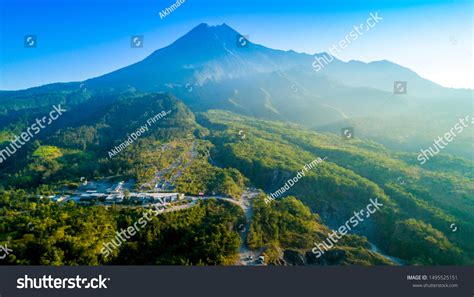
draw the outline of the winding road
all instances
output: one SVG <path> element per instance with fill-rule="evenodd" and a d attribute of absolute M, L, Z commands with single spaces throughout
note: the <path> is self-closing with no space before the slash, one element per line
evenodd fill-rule
<path fill-rule="evenodd" d="M 238 265 L 247 265 L 252 266 L 261 265 L 256 262 L 257 257 L 261 255 L 261 251 L 250 250 L 247 244 L 247 237 L 253 215 L 252 201 L 251 200 L 258 196 L 260 192 L 255 190 L 246 190 L 244 192 L 239 200 L 222 196 L 205 196 L 201 197 L 189 196 L 185 196 L 192 201 L 189 204 L 173 206 L 166 209 L 163 213 L 178 211 L 190 208 L 196 206 L 199 200 L 204 200 L 213 199 L 226 201 L 240 207 L 243 211 L 245 216 L 246 222 L 244 226 L 239 226 L 241 241 L 239 249 L 239 257 L 235 264 Z"/>

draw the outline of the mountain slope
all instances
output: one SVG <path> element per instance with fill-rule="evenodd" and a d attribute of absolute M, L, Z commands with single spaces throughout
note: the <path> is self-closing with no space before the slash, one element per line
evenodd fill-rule
<path fill-rule="evenodd" d="M 3 162 L 0 170 L 1 184 L 10 187 L 34 188 L 41 184 L 55 184 L 63 180 L 73 180 L 79 177 L 93 176 L 100 177 L 116 174 L 135 176 L 140 172 L 134 167 L 142 162 L 140 152 L 148 150 L 153 152 L 160 143 L 174 139 L 183 139 L 193 135 L 199 128 L 194 119 L 194 115 L 180 100 L 169 94 L 156 94 L 130 93 L 125 95 L 107 97 L 99 96 L 79 105 L 62 105 L 66 110 L 65 114 L 39 134 L 35 140 L 27 143 L 12 157 Z M 11 123 L 9 133 L 17 135 L 24 131 L 27 124 L 34 123 L 34 118 L 41 118 L 44 114 L 42 108 L 22 112 L 24 118 Z M 120 154 L 114 158 L 110 158 L 109 152 L 127 140 L 130 135 L 144 126 L 148 126 L 146 131 L 142 134 Z M 60 152 L 61 158 L 40 158 L 34 153 L 46 146 Z M 159 113 L 160 117 L 152 121 Z"/>
<path fill-rule="evenodd" d="M 371 118 L 368 125 L 373 126 L 378 120 L 372 117 L 389 117 L 396 121 L 398 115 L 409 115 L 414 119 L 425 107 L 436 103 L 438 107 L 432 117 L 445 121 L 453 117 L 455 107 L 459 105 L 461 110 L 471 109 L 472 90 L 457 90 L 444 88 L 420 77 L 409 69 L 385 60 L 368 63 L 357 61 L 345 62 L 335 59 L 317 73 L 313 67 L 314 58 L 323 57 L 325 53 L 315 55 L 270 49 L 247 40 L 247 46 L 241 48 L 237 42 L 241 35 L 226 24 L 215 26 L 200 24 L 170 45 L 154 52 L 144 60 L 105 75 L 79 83 L 55 84 L 19 91 L 0 92 L 0 124 L 8 124 L 13 118 L 21 116 L 21 110 L 45 107 L 60 103 L 79 104 L 100 98 L 107 98 L 136 91 L 149 92 L 170 92 L 181 98 L 194 112 L 217 108 L 262 118 L 290 121 L 313 127 L 328 125 L 351 118 L 362 117 Z M 393 81 L 408 81 L 408 95 L 393 95 Z"/>
<path fill-rule="evenodd" d="M 441 165 L 426 169 L 410 162 L 414 155 L 395 153 L 375 143 L 358 140 L 346 141 L 331 134 L 319 134 L 296 125 L 252 119 L 221 111 L 210 111 L 199 116 L 198 121 L 212 131 L 210 137 L 215 147 L 213 157 L 220 165 L 236 168 L 257 186 L 269 193 L 275 192 L 308 163 L 319 157 L 327 159 L 310 171 L 281 196 L 294 195 L 318 214 L 326 225 L 334 229 L 341 225 L 357 211 L 369 203 L 369 199 L 377 197 L 384 205 L 370 220 L 364 222 L 356 232 L 365 236 L 390 254 L 413 263 L 429 264 L 470 263 L 474 260 L 474 239 L 473 195 L 474 191 L 473 166 L 468 162 L 446 158 Z M 463 233 L 453 233 L 449 226 L 454 222 L 463 226 Z M 402 236 L 403 232 L 420 235 L 418 237 Z M 243 130 L 246 136 L 242 141 L 237 133 Z M 444 168 L 452 168 L 448 173 Z M 405 250 L 399 246 L 410 247 Z"/>
<path fill-rule="evenodd" d="M 307 54 L 288 51 L 275 50 L 247 41 L 247 46 L 239 47 L 237 40 L 242 35 L 227 25 L 212 26 L 202 23 L 170 45 L 153 53 L 142 61 L 97 78 L 84 82 L 93 86 L 102 85 L 109 87 L 130 85 L 145 91 L 162 91 L 166 85 L 183 85 L 188 83 L 201 86 L 207 82 L 220 81 L 251 76 L 261 73 L 269 73 L 277 71 L 284 71 L 296 67 L 302 67 L 304 71 L 313 70 L 313 63 L 316 57 L 326 56 L 328 53 L 320 53 L 315 56 Z M 343 62 L 335 58 L 318 73 L 326 76 L 345 85 L 356 87 L 373 88 L 388 92 L 393 92 L 393 81 L 410 81 L 410 93 L 417 97 L 454 97 L 461 98 L 471 95 L 470 90 L 457 90 L 444 88 L 421 77 L 409 69 L 385 60 L 368 63 L 356 61 Z"/>

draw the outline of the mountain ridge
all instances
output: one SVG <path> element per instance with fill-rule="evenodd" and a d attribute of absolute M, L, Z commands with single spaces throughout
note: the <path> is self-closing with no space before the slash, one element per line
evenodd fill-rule
<path fill-rule="evenodd" d="M 188 50 L 192 50 L 194 54 L 201 44 L 198 42 L 203 36 L 208 38 L 214 36 L 219 40 L 226 41 L 223 43 L 235 48 L 235 36 L 242 36 L 240 33 L 225 23 L 218 25 L 210 25 L 206 23 L 201 23 L 193 28 L 187 33 L 177 39 L 169 45 L 154 51 L 144 59 L 132 64 L 118 69 L 111 72 L 81 81 L 73 82 L 54 83 L 37 86 L 25 89 L 4 91 L 0 90 L 1 93 L 8 92 L 22 91 L 60 84 L 85 83 L 99 79 L 123 70 L 146 61 L 152 60 L 171 50 L 175 50 L 177 46 L 185 47 Z M 343 65 L 356 64 L 366 66 L 374 66 L 372 65 L 383 66 L 398 67 L 404 70 L 408 70 L 410 75 L 415 75 L 419 77 L 414 71 L 407 67 L 397 64 L 386 59 L 376 61 L 366 62 L 355 60 L 351 60 L 344 62 L 336 58 L 324 68 L 330 68 L 334 65 Z M 280 53 L 291 55 L 294 57 L 302 57 L 311 65 L 315 56 L 327 55 L 326 52 L 311 54 L 302 52 L 300 53 L 293 50 L 283 50 L 273 49 L 254 43 L 248 39 L 249 48 L 254 49 L 261 49 L 274 51 Z M 464 88 L 447 88 L 431 82 L 439 87 L 451 90 L 473 90 Z M 324 73 L 324 69 L 320 72 Z M 192 48 L 187 47 L 192 45 Z"/>
<path fill-rule="evenodd" d="M 335 59 L 318 72 L 312 66 L 316 56 L 292 51 L 275 50 L 248 40 L 244 47 L 237 45 L 241 34 L 226 24 L 213 26 L 203 23 L 198 25 L 169 45 L 155 51 L 143 60 L 109 73 L 80 82 L 53 84 L 17 91 L 0 92 L 0 114 L 41 107 L 46 108 L 52 104 L 78 104 L 104 96 L 111 97 L 130 92 L 161 93 L 172 93 L 195 111 L 204 111 L 210 109 L 222 109 L 249 116 L 300 123 L 310 127 L 320 127 L 343 121 L 348 118 L 367 117 L 374 116 L 388 118 L 400 115 L 411 115 L 416 118 L 417 114 L 426 112 L 427 105 L 438 104 L 432 118 L 454 114 L 454 106 L 461 106 L 460 110 L 471 109 L 472 90 L 445 88 L 421 77 L 410 69 L 386 60 L 376 61 L 367 63 L 353 60 L 346 62 Z M 407 95 L 394 94 L 394 81 L 407 81 Z M 0 123 L 8 121 L 0 117 Z"/>

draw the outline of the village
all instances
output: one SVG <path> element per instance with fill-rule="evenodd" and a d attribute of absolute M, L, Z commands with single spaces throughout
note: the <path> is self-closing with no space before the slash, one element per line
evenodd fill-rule
<path fill-rule="evenodd" d="M 200 200 L 215 199 L 228 202 L 238 206 L 243 210 L 246 218 L 246 224 L 239 227 L 239 232 L 242 240 L 239 250 L 239 256 L 236 264 L 254 266 L 265 265 L 265 259 L 261 251 L 254 251 L 249 249 L 246 243 L 246 238 L 249 230 L 253 212 L 251 200 L 259 195 L 260 191 L 255 188 L 246 188 L 239 199 L 219 195 L 214 192 L 206 193 L 202 191 L 192 195 L 176 192 L 175 180 L 183 174 L 185 168 L 189 166 L 197 156 L 196 148 L 198 142 L 194 142 L 187 154 L 190 158 L 185 162 L 180 158 L 167 167 L 157 171 L 150 181 L 137 185 L 133 179 L 126 181 L 108 178 L 96 181 L 89 181 L 85 178 L 81 178 L 79 185 L 75 190 L 63 189 L 60 194 L 38 197 L 57 203 L 65 203 L 72 201 L 80 205 L 90 206 L 95 205 L 107 207 L 113 206 L 142 208 L 167 206 L 164 212 L 171 212 L 183 210 L 196 206 Z M 175 172 L 169 177 L 164 177 L 171 172 Z M 238 134 L 244 139 L 243 131 Z"/>
<path fill-rule="evenodd" d="M 59 202 L 57 203 L 72 201 L 78 204 L 89 205 L 105 205 L 109 206 L 114 204 L 138 206 L 148 206 L 156 204 L 171 203 L 185 200 L 185 196 L 183 193 L 169 192 L 161 192 L 161 191 L 157 184 L 152 191 L 146 192 L 135 192 L 128 190 L 131 186 L 131 182 L 127 184 L 123 181 L 120 182 L 109 184 L 105 182 L 89 182 L 86 184 L 81 186 L 76 190 L 72 192 L 65 192 L 65 194 L 55 195 L 39 198 L 50 199 L 54 202 Z"/>
<path fill-rule="evenodd" d="M 73 192 L 66 192 L 60 195 L 54 195 L 40 198 L 50 200 L 57 203 L 67 203 L 69 200 L 82 205 L 101 205 L 107 207 L 114 205 L 119 205 L 122 207 L 152 207 L 161 206 L 167 204 L 165 212 L 169 212 L 183 210 L 197 205 L 199 200 L 214 199 L 221 200 L 237 205 L 242 208 L 246 217 L 246 224 L 239 227 L 242 227 L 239 232 L 242 239 L 242 243 L 239 249 L 239 258 L 236 265 L 246 265 L 254 266 L 265 265 L 265 259 L 261 251 L 253 251 L 248 248 L 246 244 L 246 239 L 250 224 L 252 213 L 251 200 L 261 193 L 255 188 L 246 188 L 240 199 L 235 199 L 228 197 L 220 196 L 215 193 L 208 194 L 201 192 L 196 196 L 185 195 L 184 193 L 172 192 L 167 192 L 164 190 L 173 189 L 166 183 L 159 183 L 155 184 L 153 189 L 143 192 L 135 192 L 128 190 L 133 188 L 133 182 L 127 182 L 121 181 L 116 183 L 102 182 L 85 182 Z"/>

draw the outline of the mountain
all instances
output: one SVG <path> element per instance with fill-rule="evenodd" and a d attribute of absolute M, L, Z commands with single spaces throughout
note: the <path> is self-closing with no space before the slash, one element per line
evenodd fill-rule
<path fill-rule="evenodd" d="M 0 179 L 4 185 L 27 188 L 36 187 L 40 184 L 50 184 L 69 179 L 73 180 L 78 176 L 107 175 L 113 172 L 125 175 L 133 175 L 132 168 L 144 163 L 140 156 L 141 151 L 155 151 L 158 143 L 176 139 L 185 139 L 200 130 L 194 119 L 194 114 L 177 98 L 169 94 L 147 94 L 135 92 L 116 96 L 93 96 L 88 101 L 74 105 L 60 105 L 66 110 L 63 115 L 42 130 L 34 138 L 16 151 L 12 157 L 2 161 L 0 169 Z M 21 116 L 1 131 L 7 135 L 0 143 L 1 148 L 7 145 L 12 135 L 21 135 L 37 118 L 41 119 L 49 109 L 41 108 L 22 110 Z M 117 157 L 111 158 L 109 152 L 128 140 L 130 135 L 141 128 L 144 136 L 137 139 L 133 152 L 121 154 Z M 58 158 L 38 158 L 37 151 L 52 150 L 57 151 Z M 141 127 L 146 126 L 146 131 Z"/>
<path fill-rule="evenodd" d="M 328 56 L 327 52 L 315 55 L 270 49 L 247 40 L 246 46 L 240 47 L 237 41 L 242 35 L 227 25 L 212 26 L 201 24 L 170 45 L 153 53 L 142 61 L 97 78 L 85 82 L 92 84 L 122 87 L 129 85 L 145 91 L 164 91 L 166 86 L 179 86 L 187 83 L 201 86 L 210 82 L 219 82 L 262 74 L 298 68 L 302 70 L 313 70 L 313 63 L 316 57 Z M 456 90 L 444 88 L 420 77 L 414 72 L 409 69 L 386 60 L 367 63 L 356 61 L 343 62 L 335 59 L 321 70 L 320 74 L 349 86 L 373 88 L 389 92 L 393 91 L 393 81 L 399 81 L 410 80 L 410 91 L 413 95 L 422 97 L 451 95 L 460 97 L 468 95 L 468 90 Z"/>
<path fill-rule="evenodd" d="M 469 108 L 473 90 L 459 90 L 444 88 L 419 76 L 409 69 L 385 60 L 368 63 L 357 61 L 345 62 L 335 59 L 317 73 L 312 62 L 328 53 L 312 55 L 291 51 L 273 50 L 245 39 L 246 47 L 239 46 L 238 41 L 242 35 L 227 25 L 212 26 L 201 24 L 170 45 L 154 52 L 142 61 L 105 75 L 78 83 L 56 84 L 20 91 L 0 92 L 1 113 L 5 114 L 9 111 L 43 105 L 48 105 L 52 102 L 75 103 L 85 101 L 87 93 L 100 94 L 122 93 L 136 90 L 146 92 L 172 92 L 194 110 L 202 111 L 214 108 L 220 108 L 243 114 L 266 118 L 292 121 L 314 127 L 334 123 L 348 118 L 364 116 L 390 116 L 410 113 L 415 114 L 428 103 L 440 101 L 459 104 Z M 398 96 L 393 94 L 394 81 L 408 81 L 408 95 Z"/>
<path fill-rule="evenodd" d="M 269 49 L 248 41 L 248 46 L 240 48 L 237 44 L 240 34 L 225 24 L 218 26 L 209 26 L 205 24 L 200 24 L 185 35 L 167 47 L 157 50 L 144 60 L 100 77 L 84 82 L 94 87 L 102 86 L 122 88 L 130 85 L 144 91 L 164 91 L 170 86 L 183 86 L 188 83 L 201 86 L 208 82 L 222 81 L 250 76 L 255 74 L 272 72 L 281 68 L 286 69 L 293 66 L 311 63 L 311 57 L 306 55 Z"/>
<path fill-rule="evenodd" d="M 320 134 L 300 126 L 288 123 L 254 119 L 218 110 L 212 110 L 198 115 L 197 121 L 211 131 L 209 138 L 214 145 L 212 153 L 213 159 L 223 166 L 237 169 L 257 187 L 265 190 L 266 194 L 277 193 L 276 201 L 284 201 L 289 196 L 295 196 L 307 206 L 331 229 L 344 225 L 351 216 L 375 197 L 384 205 L 368 222 L 364 222 L 355 233 L 363 235 L 394 257 L 410 260 L 411 264 L 440 264 L 455 263 L 465 257 L 474 260 L 474 241 L 470 238 L 474 237 L 473 197 L 473 163 L 448 156 L 440 156 L 432 160 L 429 166 L 420 166 L 416 159 L 416 154 L 392 151 L 374 142 L 357 139 L 344 140 L 339 136 L 331 134 Z M 252 242 L 258 246 L 278 240 L 282 247 L 295 247 L 303 242 L 304 228 L 287 230 L 284 236 L 280 220 L 289 219 L 282 212 L 273 215 L 259 214 L 253 230 Z M 309 163 L 318 158 L 325 160 L 305 172 L 305 176 L 292 184 L 288 182 L 307 168 Z M 452 222 L 464 226 L 464 234 L 456 233 L 450 229 Z M 244 131 L 246 138 L 242 141 L 238 136 L 238 131 Z M 282 193 L 277 191 L 285 185 L 291 185 Z M 341 251 L 345 256 L 349 255 L 350 251 Z M 282 206 L 271 205 L 281 211 Z M 296 213 L 293 208 L 290 213 Z"/>
<path fill-rule="evenodd" d="M 144 60 L 108 74 L 81 82 L 54 84 L 18 91 L 0 92 L 0 149 L 36 121 L 49 113 L 54 105 L 61 105 L 65 113 L 0 165 L 0 217 L 8 217 L 0 227 L 0 239 L 10 238 L 18 257 L 9 263 L 58 265 L 143 264 L 232 264 L 237 254 L 244 214 L 239 207 L 211 201 L 197 204 L 195 208 L 168 214 L 156 219 L 145 232 L 123 246 L 112 259 L 104 259 L 99 252 L 101 244 L 140 215 L 139 208 L 76 206 L 72 201 L 64 204 L 41 200 L 36 197 L 71 192 L 82 184 L 84 178 L 99 183 L 125 180 L 133 191 L 145 191 L 159 186 L 197 197 L 201 193 L 242 199 L 245 187 L 254 187 L 268 194 L 275 192 L 313 160 L 326 158 L 272 204 L 266 205 L 263 193 L 253 202 L 253 217 L 248 229 L 247 243 L 251 249 L 265 251 L 267 261 L 274 264 L 377 265 L 396 263 L 375 251 L 380 250 L 409 264 L 432 265 L 472 264 L 474 260 L 473 177 L 472 161 L 441 153 L 422 167 L 417 160 L 415 150 L 431 144 L 431 135 L 444 135 L 460 116 L 471 110 L 470 91 L 444 88 L 420 77 L 411 70 L 387 61 L 367 63 L 335 60 L 318 73 L 313 67 L 315 57 L 307 54 L 271 49 L 248 41 L 244 47 L 238 46 L 240 34 L 227 25 L 213 26 L 201 24 L 169 46 L 156 51 Z M 333 229 L 345 224 L 355 211 L 364 208 L 373 197 L 385 205 L 318 260 L 312 250 Z M 464 156 L 472 145 L 472 126 L 448 146 L 451 153 Z M 146 124 L 146 131 L 114 157 L 108 153 L 122 144 Z M 408 80 L 408 95 L 393 95 L 393 80 Z M 340 139 L 340 128 L 355 127 L 355 139 Z M 148 121 L 162 111 L 168 114 L 152 125 Z M 454 233 L 451 226 L 460 225 L 460 232 Z M 189 253 L 189 245 L 197 246 Z M 30 224 L 38 225 L 32 232 Z"/>
<path fill-rule="evenodd" d="M 114 96 L 137 92 L 164 92 L 174 94 L 195 112 L 218 108 L 253 117 L 294 122 L 322 131 L 336 132 L 346 124 L 357 123 L 358 137 L 371 138 L 376 136 L 378 141 L 400 149 L 392 139 L 411 140 L 407 146 L 412 150 L 417 147 L 429 145 L 432 138 L 443 133 L 444 126 L 433 127 L 428 131 L 413 135 L 413 131 L 427 130 L 425 121 L 419 121 L 419 114 L 425 114 L 435 123 L 447 123 L 455 121 L 467 111 L 472 109 L 472 90 L 445 88 L 421 77 L 411 70 L 386 60 L 367 63 L 356 61 L 344 62 L 336 58 L 319 72 L 312 66 L 316 58 L 327 57 L 327 52 L 314 55 L 271 49 L 244 39 L 245 46 L 240 46 L 241 34 L 225 24 L 214 26 L 201 24 L 168 46 L 154 52 L 144 60 L 107 74 L 81 82 L 54 84 L 18 91 L 0 92 L 0 124 L 7 125 L 18 120 L 23 110 L 46 109 L 55 104 L 75 105 L 96 100 L 114 100 Z M 407 81 L 407 95 L 397 95 L 393 93 L 394 81 Z M 397 125 L 396 135 L 384 133 L 391 127 L 380 123 Z M 467 156 L 464 150 L 456 148 L 452 151 Z M 411 121 L 411 127 L 404 124 Z"/>

